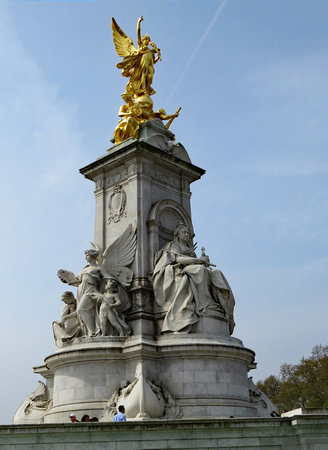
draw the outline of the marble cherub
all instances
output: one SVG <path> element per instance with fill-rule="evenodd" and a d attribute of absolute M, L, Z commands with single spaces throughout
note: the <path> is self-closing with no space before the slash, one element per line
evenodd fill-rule
<path fill-rule="evenodd" d="M 110 335 L 114 335 L 115 331 L 120 336 L 126 336 L 131 333 L 131 329 L 119 315 L 119 311 L 122 307 L 123 311 L 126 305 L 121 301 L 119 293 L 118 283 L 113 279 L 109 279 L 106 285 L 104 294 L 98 292 L 91 295 L 97 300 L 99 307 L 98 315 L 99 319 L 101 333 L 103 336 Z M 110 331 L 107 330 L 110 326 Z"/>

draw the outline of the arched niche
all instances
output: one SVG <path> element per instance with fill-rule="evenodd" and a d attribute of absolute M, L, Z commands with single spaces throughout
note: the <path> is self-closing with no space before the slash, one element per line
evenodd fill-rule
<path fill-rule="evenodd" d="M 189 229 L 193 235 L 193 228 L 190 216 L 187 212 L 178 202 L 169 199 L 165 199 L 153 205 L 150 211 L 148 221 L 149 242 L 150 254 L 150 267 L 153 267 L 154 254 L 161 249 L 166 243 L 173 240 L 174 231 L 180 222 L 184 223 Z"/>

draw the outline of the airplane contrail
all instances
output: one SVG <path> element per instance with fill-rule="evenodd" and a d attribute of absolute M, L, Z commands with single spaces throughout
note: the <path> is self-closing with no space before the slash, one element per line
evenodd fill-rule
<path fill-rule="evenodd" d="M 180 83 L 194 60 L 196 56 L 196 55 L 203 44 L 215 23 L 222 11 L 226 4 L 228 0 L 223 0 L 221 4 L 215 14 L 213 18 L 199 42 L 193 52 L 189 60 L 179 78 L 172 90 L 166 101 L 165 105 L 167 105 L 177 88 Z"/>

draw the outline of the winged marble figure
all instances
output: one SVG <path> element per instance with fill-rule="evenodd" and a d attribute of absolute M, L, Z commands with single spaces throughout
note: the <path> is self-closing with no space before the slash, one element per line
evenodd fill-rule
<path fill-rule="evenodd" d="M 127 267 L 133 262 L 135 255 L 137 242 L 136 235 L 136 224 L 130 224 L 122 234 L 111 244 L 103 251 L 95 244 L 91 243 L 93 248 L 85 251 L 86 259 L 89 264 L 85 267 L 75 276 L 72 272 L 65 270 L 60 270 L 56 273 L 62 282 L 73 286 L 77 286 L 77 316 L 82 325 L 83 333 L 90 336 L 97 336 L 97 298 L 94 294 L 99 292 L 103 293 L 108 280 L 113 279 L 117 282 L 121 303 L 117 311 L 122 312 L 126 311 L 130 306 L 130 301 L 128 293 L 126 289 L 130 286 L 133 278 L 133 271 Z"/>

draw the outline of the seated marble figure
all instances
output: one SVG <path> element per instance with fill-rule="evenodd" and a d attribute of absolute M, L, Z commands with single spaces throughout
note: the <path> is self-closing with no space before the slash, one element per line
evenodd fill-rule
<path fill-rule="evenodd" d="M 232 334 L 235 325 L 233 315 L 235 300 L 229 284 L 220 270 L 214 269 L 208 258 L 204 254 L 198 259 L 193 248 L 190 230 L 183 224 L 179 224 L 174 233 L 174 240 L 168 243 L 156 254 L 153 275 L 153 282 L 155 302 L 166 311 L 161 333 L 189 333 L 194 325 L 209 311 L 217 311 L 222 313 L 228 320 L 230 334 Z"/>
<path fill-rule="evenodd" d="M 62 311 L 61 315 L 60 320 L 53 322 L 52 326 L 56 345 L 61 345 L 62 342 L 70 341 L 75 337 L 81 336 L 81 329 L 80 322 L 77 316 L 77 303 L 73 293 L 69 291 L 67 291 L 62 294 L 61 299 L 65 304 Z"/>

